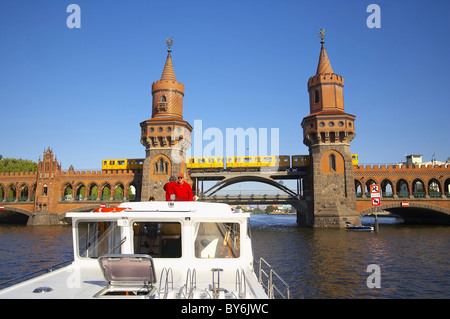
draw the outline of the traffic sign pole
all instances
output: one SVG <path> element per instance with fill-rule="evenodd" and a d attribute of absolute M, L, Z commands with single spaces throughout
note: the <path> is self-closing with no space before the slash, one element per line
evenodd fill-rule
<path fill-rule="evenodd" d="M 381 203 L 381 197 L 380 186 L 376 184 L 372 184 L 374 185 L 370 185 L 371 198 L 372 202 L 372 206 L 375 206 L 375 232 L 379 233 L 378 232 L 379 228 L 378 223 L 377 213 L 378 207 Z"/>

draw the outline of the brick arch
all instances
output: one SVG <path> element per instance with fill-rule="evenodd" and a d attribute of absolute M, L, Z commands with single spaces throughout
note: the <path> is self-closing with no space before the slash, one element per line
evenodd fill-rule
<path fill-rule="evenodd" d="M 393 194 L 394 194 L 395 184 L 390 178 L 386 177 L 380 181 L 381 192 L 386 193 L 386 187 L 389 183 L 391 185 L 392 193 Z"/>
<path fill-rule="evenodd" d="M 9 193 L 11 189 L 13 189 L 14 197 L 17 198 L 18 189 L 17 188 L 15 184 L 11 182 L 11 183 L 8 184 L 6 188 L 5 195 L 5 200 L 9 195 Z"/>
<path fill-rule="evenodd" d="M 409 202 L 409 204 L 408 208 L 417 208 L 434 211 L 448 215 L 450 215 L 450 209 L 447 208 L 434 205 L 422 203 Z M 381 210 L 388 210 L 391 208 L 403 208 L 401 202 L 395 202 L 397 203 L 392 203 L 380 205 L 381 206 L 376 206 L 360 211 L 359 214 L 360 217 L 374 213 L 376 209 Z"/>
<path fill-rule="evenodd" d="M 125 183 L 124 183 L 121 181 L 116 181 L 113 185 L 112 183 L 111 190 L 111 194 L 113 198 L 115 198 L 116 192 L 117 187 L 121 186 L 123 191 L 123 196 L 125 195 L 126 191 L 125 187 Z"/>
<path fill-rule="evenodd" d="M 22 214 L 27 216 L 32 217 L 35 213 L 32 212 L 28 210 L 22 208 L 11 206 L 6 205 L 5 207 L 4 205 L 4 211 L 10 211 Z"/>
<path fill-rule="evenodd" d="M 417 182 L 420 182 L 422 184 L 423 188 L 423 192 L 425 192 L 427 187 L 427 182 L 422 179 L 423 178 L 417 177 L 412 181 L 411 186 L 411 188 L 414 193 L 415 188 L 415 184 L 416 186 Z"/>
<path fill-rule="evenodd" d="M 84 182 L 80 181 L 76 183 L 72 190 L 74 195 L 73 196 L 74 199 L 76 195 L 77 197 L 78 192 L 81 187 L 85 187 L 85 193 L 86 191 L 86 184 L 85 186 Z M 85 198 L 85 194 L 80 194 L 83 198 L 83 199 Z"/>
<path fill-rule="evenodd" d="M 408 181 L 407 178 L 403 177 L 399 177 L 395 182 L 395 192 L 397 195 L 399 194 L 401 190 L 401 186 L 404 184 L 406 184 L 406 188 L 409 195 L 411 195 L 411 182 Z"/>
<path fill-rule="evenodd" d="M 431 178 L 430 178 L 425 186 L 427 189 L 428 190 L 428 194 L 430 193 L 430 189 L 431 185 L 433 182 L 437 184 L 439 188 L 438 192 L 439 191 L 442 192 L 443 188 L 443 186 L 439 180 L 438 178 L 433 177 Z"/>

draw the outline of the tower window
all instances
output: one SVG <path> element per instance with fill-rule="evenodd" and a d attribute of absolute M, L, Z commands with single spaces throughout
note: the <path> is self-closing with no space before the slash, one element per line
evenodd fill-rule
<path fill-rule="evenodd" d="M 168 163 L 161 158 L 155 163 L 155 174 L 160 174 L 165 175 L 163 174 L 168 174 Z"/>
<path fill-rule="evenodd" d="M 157 104 L 157 110 L 160 111 L 167 111 L 167 108 L 166 97 L 164 94 L 161 98 L 160 102 L 158 103 Z"/>
<path fill-rule="evenodd" d="M 320 100 L 319 95 L 319 90 L 315 90 L 314 104 L 315 103 L 319 103 Z"/>
<path fill-rule="evenodd" d="M 331 154 L 329 157 L 330 172 L 331 171 L 333 172 L 336 171 L 336 159 L 334 154 Z"/>

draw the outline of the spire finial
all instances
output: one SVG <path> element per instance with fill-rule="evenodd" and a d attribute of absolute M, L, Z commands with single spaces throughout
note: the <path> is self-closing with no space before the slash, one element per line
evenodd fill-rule
<path fill-rule="evenodd" d="M 171 48 L 173 43 L 173 37 L 166 39 L 166 41 L 168 48 L 168 52 L 171 52 Z"/>
<path fill-rule="evenodd" d="M 321 44 L 323 44 L 326 42 L 324 41 L 325 35 L 325 30 L 323 29 L 319 29 L 319 36 L 321 39 Z"/>

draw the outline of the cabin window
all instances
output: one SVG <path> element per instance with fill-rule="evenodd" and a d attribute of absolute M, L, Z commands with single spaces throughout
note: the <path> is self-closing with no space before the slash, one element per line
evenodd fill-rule
<path fill-rule="evenodd" d="M 101 222 L 79 222 L 77 227 L 78 231 L 78 253 L 81 258 L 97 258 L 104 254 L 117 254 L 121 253 L 121 248 L 126 239 L 127 238 L 121 236 L 121 229 L 116 222 L 108 221 Z"/>
<path fill-rule="evenodd" d="M 200 223 L 196 223 L 194 227 L 194 234 L 195 242 L 194 240 L 195 258 L 238 258 L 240 255 L 240 224 L 236 223 L 224 223 L 202 222 Z"/>
<path fill-rule="evenodd" d="M 134 253 L 137 254 L 146 254 L 150 255 L 154 258 L 179 258 L 182 256 L 181 251 L 181 224 L 178 222 L 160 222 L 156 221 L 152 222 L 145 221 L 141 221 L 133 223 Z"/>

